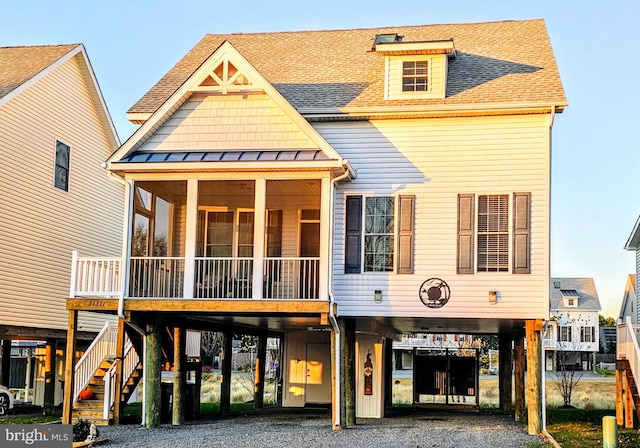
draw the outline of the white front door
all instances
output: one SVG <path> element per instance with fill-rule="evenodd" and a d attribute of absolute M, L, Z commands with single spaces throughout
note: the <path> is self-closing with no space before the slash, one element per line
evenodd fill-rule
<path fill-rule="evenodd" d="M 311 343 L 307 345 L 307 364 L 305 394 L 305 403 L 331 403 L 331 362 L 330 345 L 324 344 Z"/>

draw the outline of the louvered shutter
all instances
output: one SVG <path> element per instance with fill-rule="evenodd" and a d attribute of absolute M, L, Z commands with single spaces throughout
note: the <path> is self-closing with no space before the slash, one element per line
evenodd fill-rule
<path fill-rule="evenodd" d="M 514 193 L 513 234 L 513 274 L 527 274 L 531 272 L 530 265 L 530 207 L 531 193 Z"/>
<path fill-rule="evenodd" d="M 362 233 L 362 196 L 347 196 L 346 203 L 345 254 L 345 273 L 361 273 L 361 255 Z"/>
<path fill-rule="evenodd" d="M 414 219 L 415 199 L 415 195 L 401 195 L 399 198 L 399 206 L 398 263 L 398 274 L 414 274 Z"/>
<path fill-rule="evenodd" d="M 474 203 L 474 195 L 458 195 L 458 230 L 457 253 L 457 272 L 460 274 L 474 274 L 474 214 L 475 210 Z"/>

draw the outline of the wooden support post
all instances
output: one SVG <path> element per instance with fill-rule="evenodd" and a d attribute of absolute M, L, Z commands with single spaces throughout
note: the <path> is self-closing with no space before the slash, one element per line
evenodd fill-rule
<path fill-rule="evenodd" d="M 625 371 L 624 390 L 624 420 L 625 428 L 632 429 L 634 426 L 634 400 L 629 379 L 626 374 L 628 373 Z"/>
<path fill-rule="evenodd" d="M 615 376 L 616 380 L 616 400 L 615 404 L 616 408 L 616 417 L 618 426 L 623 426 L 624 422 L 624 406 L 623 401 L 624 379 L 624 371 L 619 369 L 617 363 L 616 364 Z"/>
<path fill-rule="evenodd" d="M 346 427 L 355 426 L 356 422 L 356 392 L 355 388 L 356 384 L 355 347 L 355 341 L 356 337 L 355 328 L 355 320 L 350 318 L 343 318 L 344 326 L 342 333 L 343 348 L 342 352 L 344 361 L 343 361 L 344 395 L 345 417 L 344 423 Z"/>
<path fill-rule="evenodd" d="M 2 339 L 2 363 L 0 369 L 0 384 L 8 388 L 9 387 L 10 377 L 11 355 L 11 339 Z"/>
<path fill-rule="evenodd" d="M 256 364 L 255 367 L 254 390 L 254 409 L 262 409 L 264 406 L 264 381 L 265 373 L 266 353 L 267 337 L 265 333 L 258 335 Z"/>
<path fill-rule="evenodd" d="M 231 383 L 232 363 L 232 345 L 233 333 L 229 331 L 225 331 L 223 334 L 223 339 L 222 344 L 223 348 L 221 356 L 221 370 L 222 380 L 220 388 L 220 415 L 225 416 L 230 414 Z"/>
<path fill-rule="evenodd" d="M 528 415 L 528 432 L 532 435 L 538 435 L 542 430 L 542 379 L 541 368 L 542 364 L 541 351 L 541 340 L 542 320 L 527 320 L 526 325 L 527 351 L 526 355 L 527 359 L 527 393 Z"/>
<path fill-rule="evenodd" d="M 72 424 L 73 399 L 74 383 L 76 342 L 77 320 L 78 310 L 69 310 L 68 315 L 68 322 L 67 337 L 65 353 L 65 374 L 63 396 L 63 401 L 62 424 Z"/>
<path fill-rule="evenodd" d="M 515 340 L 514 347 L 514 378 L 515 400 L 515 421 L 521 423 L 525 423 L 526 419 L 525 400 L 525 339 L 523 335 L 518 335 Z"/>
<path fill-rule="evenodd" d="M 512 347 L 511 349 L 512 339 L 508 333 L 500 333 L 498 339 L 499 337 L 499 399 L 501 412 L 504 414 L 510 414 L 512 409 Z"/>
<path fill-rule="evenodd" d="M 119 426 L 124 403 L 122 403 L 123 370 L 124 347 L 125 335 L 125 322 L 123 318 L 118 318 L 118 323 L 116 339 L 116 354 L 115 381 L 114 388 L 115 392 L 113 408 L 113 424 Z"/>
<path fill-rule="evenodd" d="M 161 372 L 162 368 L 161 364 L 162 360 L 161 337 L 161 318 L 158 316 L 154 318 L 153 322 L 146 325 L 145 378 L 145 392 L 144 396 L 145 400 L 145 426 L 149 429 L 158 427 L 161 422 Z"/>
<path fill-rule="evenodd" d="M 336 356 L 336 349 L 338 346 L 339 333 L 332 326 L 331 335 L 331 374 L 332 410 L 331 414 L 332 430 L 338 430 L 342 429 L 342 424 L 343 420 L 341 414 L 341 409 L 342 407 L 338 402 L 342 403 L 342 393 L 338 394 L 338 384 L 340 384 L 340 379 L 337 371 L 337 367 L 339 360 Z M 342 392 L 342 388 L 340 388 L 340 392 Z"/>
<path fill-rule="evenodd" d="M 44 386 L 44 392 L 43 415 L 52 415 L 54 411 L 55 383 L 55 368 L 54 370 L 56 355 L 56 339 L 47 339 L 46 342 L 45 353 L 44 376 L 45 383 Z"/>
<path fill-rule="evenodd" d="M 173 332 L 173 344 L 174 357 L 173 362 L 174 366 L 173 377 L 174 375 L 173 386 L 173 397 L 172 420 L 172 425 L 182 425 L 185 420 L 185 399 L 186 377 L 186 333 L 181 327 L 174 327 Z"/>
<path fill-rule="evenodd" d="M 384 347 L 384 407 L 391 407 L 393 403 L 393 340 L 386 337 Z"/>
<path fill-rule="evenodd" d="M 196 420 L 200 418 L 201 391 L 202 375 L 202 362 L 199 362 L 195 371 L 195 378 L 193 404 L 193 416 Z"/>

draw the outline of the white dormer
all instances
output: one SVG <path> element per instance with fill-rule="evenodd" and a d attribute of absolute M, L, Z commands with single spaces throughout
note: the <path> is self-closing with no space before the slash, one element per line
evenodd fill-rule
<path fill-rule="evenodd" d="M 569 308 L 574 307 L 578 308 L 579 297 L 580 297 L 576 290 L 560 290 L 563 300 L 564 306 Z"/>
<path fill-rule="evenodd" d="M 446 94 L 446 86 L 449 57 L 455 57 L 455 49 L 453 39 L 432 41 L 425 41 L 403 42 L 403 36 L 396 34 L 382 34 L 376 36 L 372 50 L 385 56 L 385 100 L 404 100 L 413 99 L 444 98 Z"/>

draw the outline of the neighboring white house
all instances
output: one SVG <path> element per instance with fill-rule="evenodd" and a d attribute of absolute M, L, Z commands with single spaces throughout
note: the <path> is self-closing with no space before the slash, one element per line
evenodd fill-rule
<path fill-rule="evenodd" d="M 543 321 L 549 318 L 549 254 L 551 130 L 567 103 L 544 20 L 295 32 L 207 35 L 128 111 L 129 120 L 141 126 L 107 161 L 107 171 L 128 183 L 126 233 L 130 243 L 119 270 L 122 298 L 99 287 L 76 289 L 67 306 L 72 311 L 109 310 L 131 316 L 131 323 L 146 324 L 146 337 L 154 342 L 163 325 L 282 334 L 283 407 L 332 404 L 332 426 L 355 424 L 355 417 L 381 418 L 391 398 L 392 340 L 403 334 L 429 330 L 453 334 L 497 334 L 510 355 L 511 343 L 528 338 L 529 430 L 538 434 L 542 408 L 541 359 L 537 356 Z M 147 426 L 159 424 L 154 404 L 160 349 L 146 351 Z M 500 385 L 504 412 L 511 411 L 512 362 L 506 355 Z M 73 285 L 82 285 L 82 267 L 102 253 L 81 250 Z M 516 375 L 517 393 L 524 393 L 524 366 Z M 518 351 L 517 368 L 524 365 L 524 351 Z"/>
<path fill-rule="evenodd" d="M 3 192 L 0 196 L 0 296 L 0 337 L 3 341 L 3 383 L 8 380 L 11 340 L 35 340 L 47 342 L 47 356 L 38 357 L 37 371 L 54 375 L 49 383 L 55 388 L 54 405 L 62 401 L 63 360 L 68 320 L 66 301 L 69 295 L 69 276 L 73 249 L 119 257 L 122 250 L 123 187 L 109 178 L 102 166 L 105 160 L 120 144 L 84 47 L 80 44 L 64 45 L 11 47 L 0 47 L 0 165 L 2 169 Z M 106 314 L 80 313 L 78 319 L 79 337 L 86 346 L 104 324 Z M 43 404 L 45 377 L 40 374 L 32 385 L 36 404 Z"/>
<path fill-rule="evenodd" d="M 552 318 L 545 332 L 544 340 L 546 353 L 546 370 L 572 369 L 577 370 L 589 370 L 594 369 L 595 355 L 599 350 L 599 312 L 601 308 L 595 284 L 593 278 L 551 278 L 550 289 L 551 311 Z"/>

